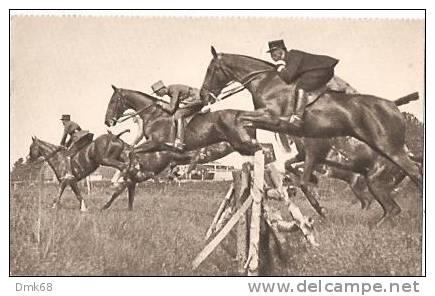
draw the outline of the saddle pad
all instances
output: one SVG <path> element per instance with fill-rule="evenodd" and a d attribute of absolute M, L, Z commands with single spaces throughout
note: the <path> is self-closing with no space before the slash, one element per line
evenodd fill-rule
<path fill-rule="evenodd" d="M 307 106 L 313 103 L 328 90 L 330 90 L 338 92 L 342 92 L 348 94 L 355 94 L 359 92 L 345 81 L 338 76 L 334 76 L 325 86 L 319 89 L 309 92 L 307 92 L 307 100 L 308 98 Z"/>

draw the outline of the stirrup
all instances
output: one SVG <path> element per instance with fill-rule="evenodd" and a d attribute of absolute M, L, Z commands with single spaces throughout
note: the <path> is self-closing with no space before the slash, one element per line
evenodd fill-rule
<path fill-rule="evenodd" d="M 169 146 L 169 147 L 178 151 L 184 152 L 185 148 L 185 144 L 183 143 L 178 143 L 166 142 L 165 145 Z"/>
<path fill-rule="evenodd" d="M 301 116 L 299 115 L 293 115 L 295 114 L 291 115 L 289 121 L 290 123 L 298 128 L 300 128 L 302 126 L 303 122 L 303 120 Z"/>

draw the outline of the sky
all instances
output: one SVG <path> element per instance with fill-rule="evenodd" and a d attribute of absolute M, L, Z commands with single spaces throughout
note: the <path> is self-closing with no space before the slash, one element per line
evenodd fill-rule
<path fill-rule="evenodd" d="M 214 45 L 219 52 L 243 54 L 271 61 L 267 52 L 267 41 L 283 38 L 288 47 L 313 53 L 330 55 L 340 60 L 335 73 L 361 92 L 392 100 L 415 91 L 419 92 L 421 99 L 400 108 L 423 119 L 424 87 L 424 22 L 415 20 L 348 20 L 288 18 L 224 18 L 130 17 L 82 17 L 14 16 L 11 20 L 10 143 L 10 159 L 12 163 L 18 158 L 27 156 L 32 135 L 52 143 L 59 143 L 64 129 L 60 120 L 61 114 L 71 114 L 72 119 L 96 135 L 105 133 L 104 117 L 108 102 L 113 92 L 111 85 L 151 93 L 151 83 L 162 80 L 167 84 L 185 84 L 200 88 L 211 58 L 210 46 Z M 230 108 L 248 110 L 253 110 L 250 94 L 244 91 L 218 104 L 215 109 Z M 223 159 L 223 163 L 239 166 L 242 161 L 238 155 L 232 155 Z M 260 132 L 260 141 L 267 142 L 273 139 L 270 133 Z M 116 132 L 131 126 L 130 121 L 111 129 Z M 122 138 L 128 142 L 134 137 L 130 134 Z"/>

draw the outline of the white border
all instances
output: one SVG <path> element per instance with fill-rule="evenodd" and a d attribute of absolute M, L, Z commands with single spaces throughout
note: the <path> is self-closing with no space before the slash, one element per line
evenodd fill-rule
<path fill-rule="evenodd" d="M 6 291 L 5 295 L 14 295 L 15 282 L 23 281 L 30 283 L 34 281 L 41 282 L 51 281 L 55 283 L 56 289 L 51 295 L 92 295 L 96 294 L 105 295 L 152 295 L 156 294 L 163 295 L 204 295 L 220 295 L 224 293 L 231 295 L 247 295 L 246 282 L 251 279 L 243 278 L 100 278 L 28 278 L 24 279 L 16 278 L 8 278 L 9 269 L 7 261 L 9 249 L 7 242 L 8 232 L 8 199 L 6 198 L 9 194 L 6 183 L 8 176 L 3 170 L 0 180 L 4 180 L 2 205 L 0 214 L 3 218 L 0 225 L 3 242 L 1 246 L 2 261 L 0 267 L 2 284 L 2 290 Z M 135 16 L 139 15 L 188 16 L 247 16 L 266 17 L 270 16 L 289 17 L 304 17 L 329 18 L 357 18 L 424 19 L 424 12 L 418 11 L 279 11 L 138 11 L 129 12 L 125 11 L 47 11 L 20 11 L 13 14 L 66 15 L 124 15 Z M 6 111 L 8 107 L 7 103 L 8 93 L 8 72 L 6 60 L 9 54 L 5 45 L 1 49 L 5 62 L 2 68 L 2 80 L 4 93 L 0 109 L 1 113 L 2 126 L 8 126 Z M 430 295 L 435 287 L 435 283 L 429 278 L 415 279 L 420 282 L 423 287 L 423 295 Z M 431 98 L 431 87 L 433 83 L 430 70 L 435 67 L 429 54 L 427 58 L 428 81 L 427 96 Z M 3 22 L 0 29 L 4 41 L 8 35 L 6 20 L 9 21 L 8 10 L 2 9 Z M 85 8 L 101 7 L 102 3 L 92 3 L 79 0 L 74 3 Z M 23 1 L 10 5 L 15 8 L 34 7 L 35 3 L 31 1 Z M 338 4 L 333 1 L 325 1 L 329 8 L 357 5 L 342 1 Z M 44 1 L 44 7 L 67 7 L 64 3 L 57 1 Z M 427 121 L 428 152 L 432 145 L 431 136 L 432 124 Z M 2 146 L 2 167 L 6 167 L 9 152 Z M 258 1 L 249 1 L 249 7 L 267 6 L 268 3 Z M 433 205 L 432 198 L 432 188 L 428 188 L 427 206 Z M 285 4 L 296 8 L 302 5 L 306 7 L 308 3 L 290 3 L 285 0 Z M 404 7 L 410 4 L 409 1 L 395 1 L 394 5 Z M 110 0 L 103 3 L 112 7 L 120 7 L 119 3 Z M 365 5 L 381 6 L 380 1 L 364 1 Z M 390 278 L 372 278 L 368 281 L 390 282 Z M 189 7 L 193 1 L 180 1 L 179 6 Z M 426 239 L 430 250 L 433 245 L 433 240 L 431 236 Z M 121 1 L 125 7 L 132 6 L 132 1 Z M 426 106 L 428 111 L 433 110 L 430 98 Z M 156 8 L 164 6 L 161 0 L 153 4 Z M 433 220 L 430 215 L 427 217 L 428 225 L 433 226 Z M 427 52 L 432 52 L 432 45 L 428 40 Z M 431 275 L 432 267 L 429 263 L 427 267 L 427 274 Z M 429 168 L 432 161 L 432 156 L 428 155 L 427 163 Z M 427 257 L 427 263 L 432 262 L 433 256 L 429 253 Z M 432 23 L 428 19 L 428 27 L 433 28 Z M 430 180 L 431 173 L 428 169 L 428 180 Z M 412 1 L 415 6 L 421 1 Z M 405 278 L 401 278 L 397 281 L 405 281 Z M 211 3 L 200 3 L 205 6 Z M 6 127 L 2 135 L 6 135 Z M 357 278 L 362 281 L 367 278 Z M 294 282 L 297 278 L 290 278 Z M 219 1 L 221 5 L 225 1 Z M 268 281 L 274 280 L 268 277 Z M 315 277 L 309 279 L 314 281 Z M 430 111 L 426 114 L 431 115 Z"/>

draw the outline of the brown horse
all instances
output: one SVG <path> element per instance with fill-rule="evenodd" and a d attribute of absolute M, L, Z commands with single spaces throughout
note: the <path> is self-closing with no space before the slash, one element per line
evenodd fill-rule
<path fill-rule="evenodd" d="M 397 165 L 422 189 L 422 176 L 418 167 L 407 155 L 404 144 L 405 123 L 402 115 L 394 102 L 369 95 L 349 94 L 326 90 L 313 104 L 307 106 L 305 113 L 305 121 L 301 128 L 297 128 L 290 124 L 288 118 L 291 112 L 288 108 L 289 96 L 294 95 L 294 87 L 285 83 L 279 76 L 273 64 L 254 58 L 240 55 L 219 53 L 212 47 L 213 58 L 208 67 L 201 91 L 202 98 L 207 99 L 211 93 L 215 96 L 219 95 L 224 87 L 232 81 L 237 81 L 249 90 L 252 94 L 255 111 L 243 116 L 249 126 L 301 137 L 326 138 L 345 136 L 352 136 L 364 142 L 371 148 Z M 384 209 L 384 214 L 379 223 L 399 213 L 400 209 L 396 203 L 390 197 L 384 186 L 383 181 L 377 178 L 377 169 L 373 168 L 366 174 L 370 190 Z M 311 168 L 305 167 L 303 182 L 308 182 L 312 172 Z"/>
<path fill-rule="evenodd" d="M 113 167 L 122 170 L 126 169 L 126 160 L 121 158 L 125 145 L 123 141 L 119 139 L 122 134 L 129 131 L 127 130 L 117 135 L 110 134 L 101 135 L 74 155 L 71 159 L 67 156 L 67 150 L 62 146 L 54 145 L 36 138 L 32 136 L 32 143 L 29 149 L 29 161 L 35 161 L 41 158 L 48 163 L 54 172 L 60 186 L 57 198 L 53 200 L 53 209 L 60 203 L 61 197 L 67 185 L 69 185 L 73 191 L 80 204 L 81 211 L 86 211 L 86 206 L 82 196 L 77 185 L 79 181 L 88 176 L 93 172 L 101 165 Z M 67 179 L 63 178 L 67 171 L 67 161 L 71 161 L 71 166 L 73 171 L 74 179 Z M 129 192 L 133 185 L 129 184 Z"/>
<path fill-rule="evenodd" d="M 114 92 L 109 102 L 106 113 L 105 120 L 105 124 L 110 127 L 115 125 L 120 117 L 126 110 L 131 109 L 139 112 L 143 122 L 143 130 L 148 140 L 133 151 L 136 153 L 145 153 L 158 151 L 162 151 L 170 149 L 165 143 L 170 142 L 171 136 L 171 128 L 173 124 L 173 116 L 166 111 L 157 104 L 158 99 L 150 95 L 132 90 L 117 88 L 113 85 Z M 253 133 L 247 130 L 244 123 L 239 119 L 245 111 L 235 110 L 222 110 L 220 111 L 197 114 L 186 126 L 185 137 L 186 151 L 194 150 L 221 142 L 228 142 L 238 152 L 243 155 L 252 155 L 262 147 L 256 141 L 252 141 L 253 137 Z"/>

